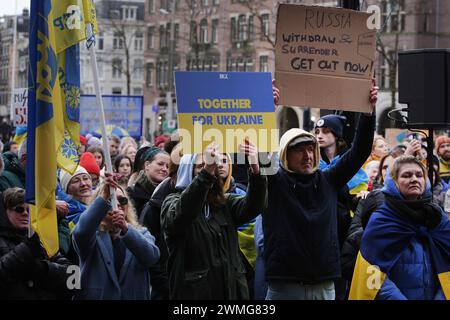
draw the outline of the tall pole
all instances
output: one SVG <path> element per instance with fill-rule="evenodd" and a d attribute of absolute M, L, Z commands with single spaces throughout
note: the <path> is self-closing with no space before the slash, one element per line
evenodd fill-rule
<path fill-rule="evenodd" d="M 13 33 L 13 39 L 12 60 L 12 69 L 11 84 L 11 88 L 10 109 L 10 117 L 12 123 L 14 119 L 14 90 L 15 86 L 16 68 L 16 64 L 17 38 L 17 1 L 15 1 L 15 12 L 14 16 Z"/>
<path fill-rule="evenodd" d="M 95 49 L 95 41 L 90 41 L 93 37 L 93 27 L 91 23 L 86 26 L 87 41 L 86 41 L 88 50 L 90 54 L 91 65 L 93 74 L 96 97 L 97 108 L 98 108 L 100 119 L 100 124 L 102 135 L 103 148 L 105 159 L 106 171 L 111 173 L 113 172 L 112 165 L 109 148 L 108 138 L 106 130 L 106 124 L 103 104 L 99 78 L 97 61 Z M 113 209 L 117 209 L 118 207 L 114 189 L 110 187 L 111 202 Z"/>
<path fill-rule="evenodd" d="M 173 82 L 174 83 L 173 75 L 174 67 L 174 61 L 175 39 L 175 21 L 174 17 L 175 13 L 175 8 L 176 0 L 171 0 L 170 25 L 170 38 L 169 42 L 168 63 L 168 91 L 166 95 L 167 103 L 168 103 L 167 110 L 167 121 L 174 119 L 174 114 L 172 97 L 172 93 L 174 90 Z"/>

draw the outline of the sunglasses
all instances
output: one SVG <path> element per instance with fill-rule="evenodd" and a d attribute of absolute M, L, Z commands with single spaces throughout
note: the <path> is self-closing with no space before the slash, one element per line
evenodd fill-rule
<path fill-rule="evenodd" d="M 123 206 L 128 204 L 128 199 L 126 197 L 120 196 L 116 198 L 118 199 L 117 200 L 119 204 Z"/>
<path fill-rule="evenodd" d="M 17 206 L 14 208 L 11 209 L 15 211 L 18 213 L 22 213 L 26 211 L 28 212 L 28 208 L 26 208 L 22 206 Z"/>

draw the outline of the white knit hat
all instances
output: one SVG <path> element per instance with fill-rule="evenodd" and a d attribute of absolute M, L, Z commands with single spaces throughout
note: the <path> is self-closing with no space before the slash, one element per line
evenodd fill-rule
<path fill-rule="evenodd" d="M 63 191 L 67 193 L 67 189 L 70 182 L 72 178 L 76 176 L 84 173 L 89 175 L 89 174 L 85 168 L 79 165 L 78 166 L 76 170 L 73 175 L 70 174 L 65 171 L 61 170 L 60 176 L 60 180 L 61 186 Z"/>

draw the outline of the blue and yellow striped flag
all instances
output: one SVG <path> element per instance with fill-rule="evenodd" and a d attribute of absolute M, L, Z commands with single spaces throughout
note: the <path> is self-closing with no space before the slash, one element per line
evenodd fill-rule
<path fill-rule="evenodd" d="M 30 59 L 27 140 L 27 147 L 28 151 L 26 173 L 26 201 L 31 204 L 31 223 L 33 228 L 38 234 L 49 256 L 53 256 L 59 250 L 55 198 L 56 180 L 56 170 L 58 166 L 69 172 L 75 171 L 78 164 L 79 130 L 79 42 L 86 38 L 83 2 L 79 0 L 31 0 L 30 19 L 29 61 Z"/>

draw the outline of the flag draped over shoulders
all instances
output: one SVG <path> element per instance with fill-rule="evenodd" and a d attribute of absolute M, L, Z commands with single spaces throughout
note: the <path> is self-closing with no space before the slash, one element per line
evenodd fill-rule
<path fill-rule="evenodd" d="M 438 226 L 431 230 L 407 222 L 383 206 L 373 214 L 369 223 L 364 232 L 354 271 L 349 297 L 350 300 L 370 300 L 375 299 L 382 285 L 392 268 L 413 238 L 420 234 L 427 240 L 436 274 L 445 296 L 447 300 L 450 299 L 450 236 L 450 223 L 448 219 L 444 217 Z"/>
<path fill-rule="evenodd" d="M 79 132 L 80 73 L 79 62 L 79 42 L 85 38 L 84 0 L 37 0 L 31 2 L 30 14 L 29 71 L 29 85 L 27 141 L 26 190 L 26 201 L 31 204 L 31 223 L 34 230 L 38 233 L 47 253 L 51 256 L 57 252 L 59 247 L 58 240 L 55 196 L 56 184 L 56 169 L 59 167 L 71 173 L 75 171 L 78 164 Z"/>

